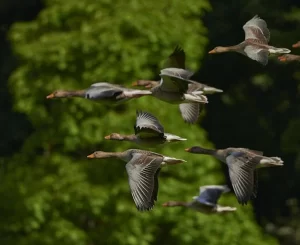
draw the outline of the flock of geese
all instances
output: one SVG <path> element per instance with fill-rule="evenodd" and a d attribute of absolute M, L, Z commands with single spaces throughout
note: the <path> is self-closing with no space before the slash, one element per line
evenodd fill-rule
<path fill-rule="evenodd" d="M 93 84 L 87 89 L 75 91 L 58 90 L 47 96 L 48 99 L 57 98 L 80 97 L 90 100 L 112 103 L 126 101 L 144 96 L 152 96 L 164 102 L 178 105 L 183 120 L 187 123 L 196 123 L 202 107 L 208 102 L 207 95 L 224 92 L 222 90 L 197 82 L 193 78 L 194 73 L 185 68 L 185 53 L 183 49 L 177 46 L 165 62 L 164 67 L 160 72 L 160 81 L 142 80 L 136 81 L 131 85 L 145 87 L 141 89 L 128 88 L 115 84 L 102 82 Z M 158 195 L 158 176 L 162 167 L 187 162 L 182 159 L 178 159 L 150 151 L 137 149 L 129 149 L 122 152 L 109 152 L 97 151 L 87 156 L 89 158 L 118 158 L 126 162 L 126 170 L 128 175 L 131 194 L 136 206 L 139 211 L 151 210 L 154 206 Z M 244 148 L 208 149 L 198 146 L 194 146 L 184 151 L 195 154 L 206 154 L 211 155 L 223 162 L 228 166 L 230 181 L 239 204 L 245 204 L 257 195 L 257 167 L 282 166 L 284 162 L 278 157 L 269 157 L 263 156 L 263 152 Z M 209 54 L 234 51 L 242 54 L 264 65 L 267 64 L 269 54 L 286 54 L 278 58 L 282 61 L 295 60 L 294 56 L 288 54 L 291 50 L 284 48 L 279 48 L 268 45 L 270 34 L 265 21 L 256 15 L 243 26 L 245 34 L 245 40 L 237 45 L 228 47 L 217 47 L 210 51 Z M 158 119 L 153 115 L 144 111 L 137 111 L 133 134 L 127 135 L 115 133 L 105 136 L 105 140 L 131 141 L 136 144 L 147 147 L 153 147 L 164 144 L 187 140 L 179 136 L 165 132 L 164 128 Z M 210 185 L 200 187 L 200 196 L 195 196 L 191 202 L 171 201 L 164 203 L 164 207 L 183 206 L 205 213 L 218 213 L 235 211 L 236 207 L 226 207 L 218 204 L 218 200 L 222 194 L 231 190 L 225 185 Z M 299 42 L 292 47 L 300 47 Z"/>

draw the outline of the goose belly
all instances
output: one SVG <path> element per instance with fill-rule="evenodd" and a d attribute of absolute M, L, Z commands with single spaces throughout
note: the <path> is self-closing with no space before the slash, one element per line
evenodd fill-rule
<path fill-rule="evenodd" d="M 166 102 L 176 104 L 180 104 L 184 99 L 183 100 L 183 95 L 182 93 L 172 92 L 166 92 L 158 90 L 158 91 L 153 92 L 152 95 L 158 99 Z"/>

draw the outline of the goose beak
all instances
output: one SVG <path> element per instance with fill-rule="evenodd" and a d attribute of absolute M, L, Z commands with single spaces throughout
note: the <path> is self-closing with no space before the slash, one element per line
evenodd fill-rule
<path fill-rule="evenodd" d="M 292 47 L 295 48 L 299 48 L 300 47 L 300 43 L 295 43 L 297 44 L 293 44 Z"/>
<path fill-rule="evenodd" d="M 161 205 L 165 207 L 169 205 L 167 203 L 163 203 L 163 204 Z"/>
<path fill-rule="evenodd" d="M 132 83 L 132 86 L 138 86 L 137 81 L 136 81 Z"/>
<path fill-rule="evenodd" d="M 283 56 L 279 56 L 278 59 L 279 61 L 283 62 L 287 61 L 286 57 Z"/>
<path fill-rule="evenodd" d="M 47 96 L 46 97 L 47 99 L 51 99 L 54 98 L 54 94 L 52 93 Z"/>
<path fill-rule="evenodd" d="M 110 135 L 108 135 L 104 137 L 106 140 L 110 140 L 111 136 L 110 138 Z"/>
<path fill-rule="evenodd" d="M 192 148 L 186 148 L 185 150 L 186 152 L 190 152 L 190 149 Z"/>
<path fill-rule="evenodd" d="M 88 155 L 87 158 L 95 158 L 95 156 L 93 152 L 92 154 Z"/>
<path fill-rule="evenodd" d="M 213 49 L 214 50 L 212 50 L 207 53 L 212 54 L 216 53 L 217 52 Z"/>

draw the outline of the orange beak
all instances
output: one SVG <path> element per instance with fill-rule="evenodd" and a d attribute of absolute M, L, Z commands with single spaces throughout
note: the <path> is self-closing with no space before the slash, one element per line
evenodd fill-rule
<path fill-rule="evenodd" d="M 185 151 L 188 152 L 190 151 L 190 148 L 186 148 Z"/>
<path fill-rule="evenodd" d="M 292 45 L 293 48 L 299 48 L 300 47 L 300 43 L 296 42 L 298 43 Z"/>
<path fill-rule="evenodd" d="M 52 93 L 47 96 L 46 97 L 47 99 L 51 99 L 54 98 L 54 94 Z"/>
<path fill-rule="evenodd" d="M 212 54 L 216 53 L 217 52 L 213 49 L 214 50 L 212 50 L 207 53 Z"/>
<path fill-rule="evenodd" d="M 138 86 L 137 81 L 136 81 L 132 83 L 132 86 Z"/>
<path fill-rule="evenodd" d="M 93 153 L 89 155 L 88 154 L 87 158 L 95 158 L 94 153 Z"/>
<path fill-rule="evenodd" d="M 167 203 L 163 203 L 162 206 L 168 206 Z"/>
<path fill-rule="evenodd" d="M 286 57 L 282 56 L 281 56 L 277 58 L 279 59 L 277 60 L 281 60 L 279 61 L 283 62 L 287 61 Z"/>
<path fill-rule="evenodd" d="M 110 135 L 108 135 L 104 137 L 105 139 L 110 140 Z"/>

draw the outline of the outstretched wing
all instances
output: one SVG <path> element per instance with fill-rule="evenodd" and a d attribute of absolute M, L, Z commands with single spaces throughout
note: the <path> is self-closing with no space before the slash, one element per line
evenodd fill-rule
<path fill-rule="evenodd" d="M 257 61 L 263 65 L 267 65 L 268 61 L 269 51 L 265 49 L 259 48 L 253 45 L 247 45 L 244 49 L 244 51 L 248 57 L 252 59 Z"/>
<path fill-rule="evenodd" d="M 182 117 L 186 123 L 190 123 L 192 124 L 196 122 L 199 116 L 200 110 L 200 103 L 183 103 L 179 105 L 179 109 Z"/>
<path fill-rule="evenodd" d="M 183 49 L 179 46 L 176 46 L 173 52 L 172 53 L 164 63 L 163 68 L 168 68 L 172 67 L 179 68 L 185 68 L 185 53 Z"/>
<path fill-rule="evenodd" d="M 160 89 L 164 91 L 171 92 L 180 92 L 185 93 L 188 89 L 189 79 L 193 74 L 193 72 L 184 69 L 176 68 L 166 68 L 161 70 L 160 76 L 162 77 L 160 85 Z"/>
<path fill-rule="evenodd" d="M 236 196 L 240 204 L 247 204 L 255 190 L 254 189 L 256 183 L 254 183 L 254 171 L 256 167 L 258 162 L 256 158 L 260 157 L 253 154 L 248 154 L 242 151 L 238 151 L 233 153 L 226 157 L 226 162 L 228 166 L 230 179 Z"/>
<path fill-rule="evenodd" d="M 246 23 L 243 27 L 245 34 L 245 40 L 250 39 L 256 39 L 259 43 L 264 44 L 268 44 L 268 43 L 270 39 L 270 31 L 268 30 L 266 22 L 262 19 L 255 15 L 254 17 L 247 22 Z"/>
<path fill-rule="evenodd" d="M 141 137 L 149 137 L 158 136 L 163 137 L 164 135 L 164 129 L 163 127 L 155 116 L 147 112 L 139 111 L 137 111 L 136 114 L 137 115 L 136 119 L 136 123 L 134 127 L 135 133 L 135 134 L 140 136 Z"/>
<path fill-rule="evenodd" d="M 211 206 L 215 206 L 222 193 L 227 192 L 231 191 L 230 190 L 226 185 L 210 185 L 208 186 L 204 186 L 200 187 L 200 193 L 198 197 L 195 199 L 199 202 L 203 204 Z"/>
<path fill-rule="evenodd" d="M 143 211 L 152 209 L 157 198 L 158 186 L 158 177 L 159 169 L 164 158 L 158 157 L 160 158 L 145 155 L 140 153 L 135 153 L 130 161 L 126 165 L 126 169 L 128 174 L 129 180 L 129 184 L 131 191 L 132 196 L 138 210 Z"/>

